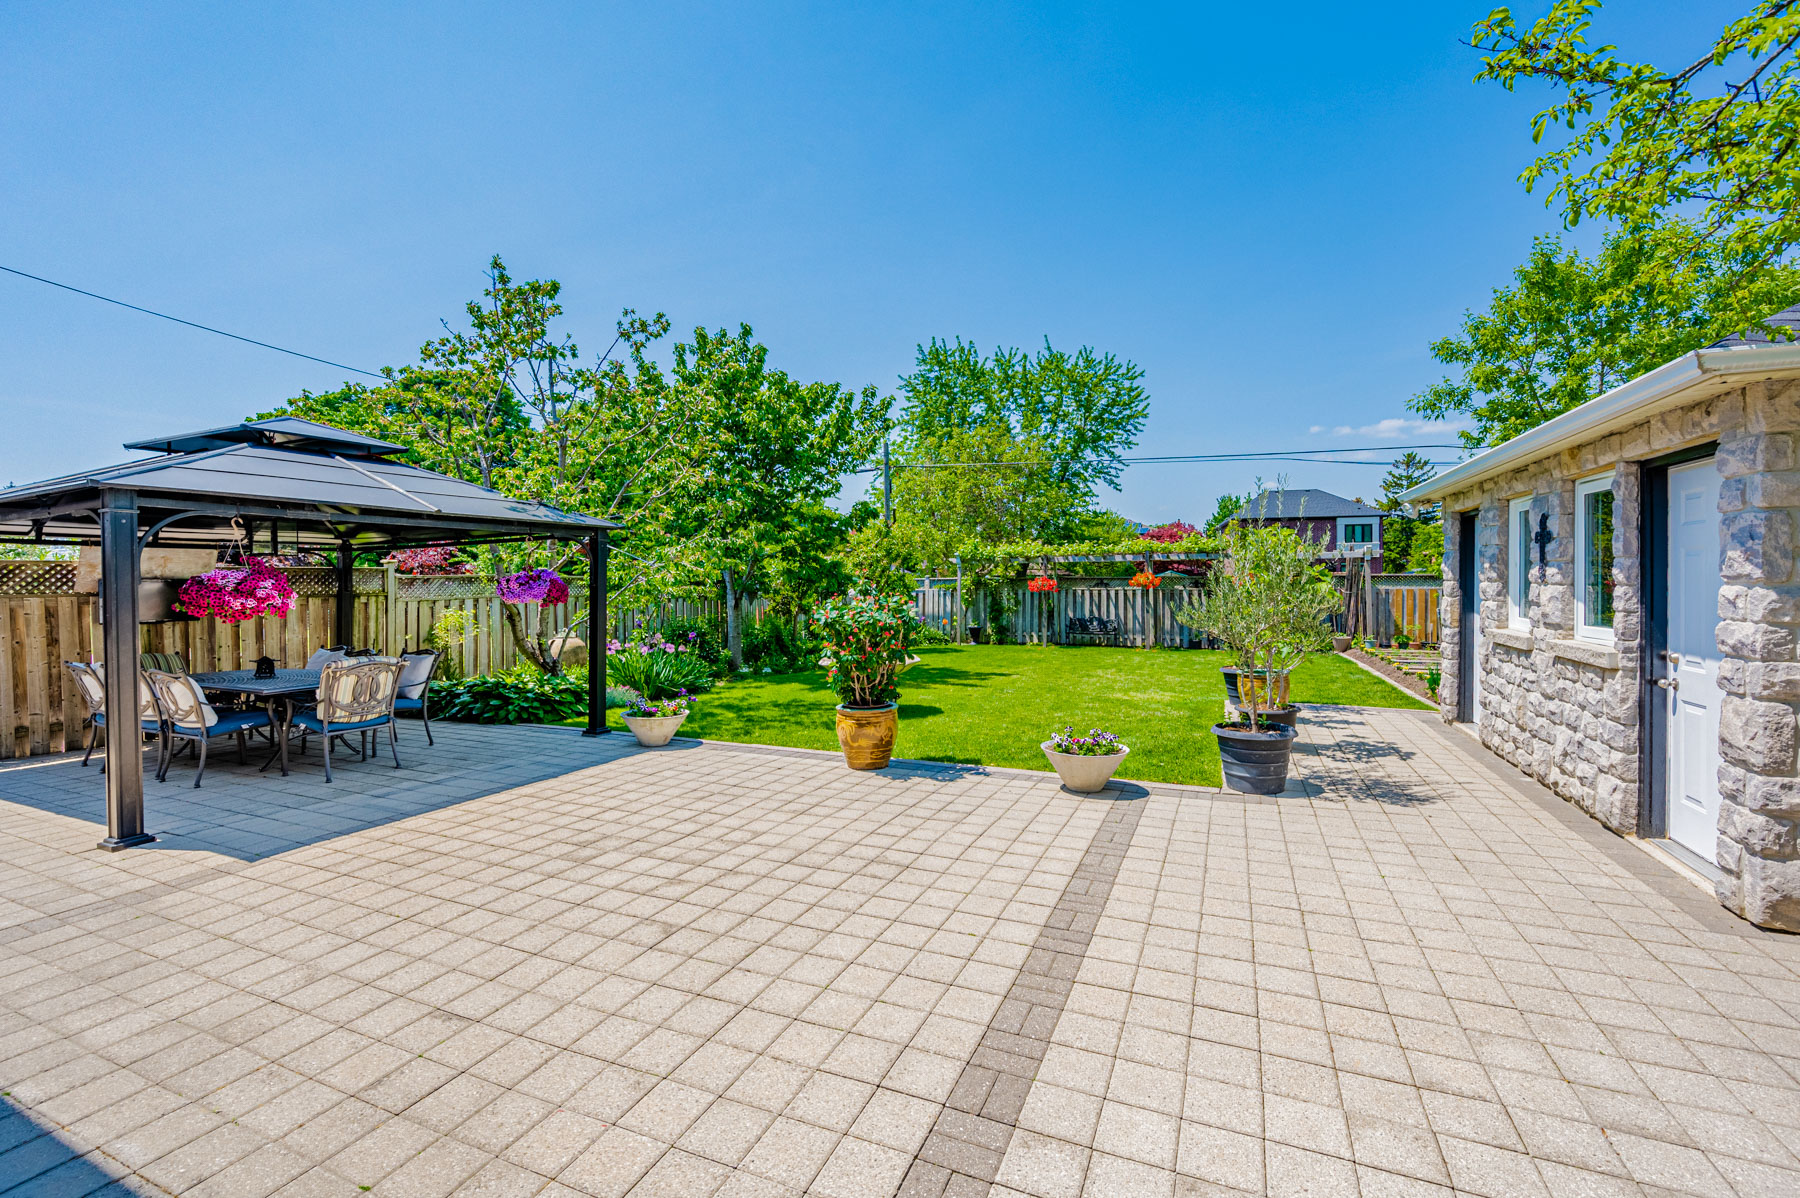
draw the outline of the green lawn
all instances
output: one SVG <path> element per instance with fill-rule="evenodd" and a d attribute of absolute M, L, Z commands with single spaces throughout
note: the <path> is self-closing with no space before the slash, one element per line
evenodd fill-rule
<path fill-rule="evenodd" d="M 1100 647 L 950 646 L 920 650 L 923 660 L 901 676 L 901 722 L 895 756 L 1047 770 L 1039 744 L 1066 723 L 1083 731 L 1096 726 L 1119 734 L 1132 748 L 1120 776 L 1139 780 L 1215 785 L 1221 781 L 1217 744 L 1207 729 L 1221 716 L 1224 688 L 1219 668 L 1230 660 L 1224 652 L 1116 649 Z M 832 695 L 821 673 L 789 675 L 740 676 L 699 697 L 681 735 L 724 741 L 836 750 Z M 1308 658 L 1291 676 L 1294 701 L 1421 709 L 1426 705 L 1350 661 L 1326 653 Z"/>

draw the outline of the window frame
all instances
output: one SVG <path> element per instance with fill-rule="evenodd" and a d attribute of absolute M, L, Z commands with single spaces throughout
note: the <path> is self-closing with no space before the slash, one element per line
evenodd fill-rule
<path fill-rule="evenodd" d="M 1513 629 L 1529 631 L 1531 627 L 1529 616 L 1530 592 L 1530 519 L 1534 496 L 1526 496 L 1508 501 L 1505 527 L 1508 569 L 1507 584 L 1507 626 Z M 1520 534 L 1519 517 L 1522 512 L 1525 518 L 1524 535 Z"/>
<path fill-rule="evenodd" d="M 1368 548 L 1379 549 L 1381 542 L 1381 520 L 1374 516 L 1337 517 L 1337 545 L 1340 551 L 1348 550 L 1353 547 L 1357 550 Z M 1346 529 L 1352 525 L 1365 525 L 1370 526 L 1371 540 L 1364 542 L 1351 542 L 1346 539 Z"/>
<path fill-rule="evenodd" d="M 1587 616 L 1587 578 L 1590 547 L 1588 522 L 1585 509 L 1586 497 L 1602 492 L 1614 495 L 1614 517 L 1616 538 L 1617 497 L 1614 492 L 1615 470 L 1577 480 L 1574 489 L 1575 556 L 1574 601 L 1574 636 L 1579 639 L 1608 644 L 1616 643 L 1615 628 L 1588 623 Z M 1617 613 L 1615 601 L 1614 617 L 1616 622 Z"/>

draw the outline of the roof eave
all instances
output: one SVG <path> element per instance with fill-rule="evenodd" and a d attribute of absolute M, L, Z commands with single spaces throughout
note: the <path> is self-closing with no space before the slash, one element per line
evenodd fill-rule
<path fill-rule="evenodd" d="M 1637 422 L 1664 409 L 1706 397 L 1709 391 L 1726 391 L 1747 382 L 1775 378 L 1800 377 L 1800 344 L 1790 343 L 1780 345 L 1698 350 L 1688 353 L 1482 453 L 1399 495 L 1400 501 L 1411 504 L 1442 498 L 1491 476 Z"/>

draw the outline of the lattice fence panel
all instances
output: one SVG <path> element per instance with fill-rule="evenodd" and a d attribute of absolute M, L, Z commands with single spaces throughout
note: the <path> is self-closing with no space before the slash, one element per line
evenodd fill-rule
<path fill-rule="evenodd" d="M 0 595 L 65 595 L 75 593 L 76 562 L 72 561 L 13 560 L 0 562 Z"/>

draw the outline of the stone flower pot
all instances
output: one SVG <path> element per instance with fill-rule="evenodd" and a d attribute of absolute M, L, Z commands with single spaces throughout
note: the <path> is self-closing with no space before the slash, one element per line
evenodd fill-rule
<path fill-rule="evenodd" d="M 897 735 L 897 704 L 890 703 L 877 708 L 853 708 L 840 705 L 836 708 L 836 731 L 847 765 L 854 770 L 878 770 L 886 767 L 890 762 Z"/>
<path fill-rule="evenodd" d="M 1244 726 L 1232 724 L 1214 724 L 1212 729 L 1219 743 L 1224 783 L 1231 789 L 1250 794 L 1277 794 L 1286 787 L 1292 743 L 1297 733 L 1291 725 L 1279 724 L 1253 731 Z"/>
<path fill-rule="evenodd" d="M 1350 648 L 1353 641 L 1353 637 L 1349 635 L 1333 635 L 1331 639 L 1332 645 L 1335 652 L 1342 653 L 1347 652 Z"/>
<path fill-rule="evenodd" d="M 685 711 L 677 715 L 662 717 L 624 715 L 623 719 L 642 747 L 659 747 L 667 744 L 690 713 Z"/>
<path fill-rule="evenodd" d="M 1040 746 L 1064 786 L 1069 790 L 1084 793 L 1095 793 L 1105 788 L 1129 752 L 1129 746 L 1122 746 L 1119 752 L 1106 755 L 1079 755 L 1056 752 L 1051 747 L 1053 740 L 1046 740 Z"/>

